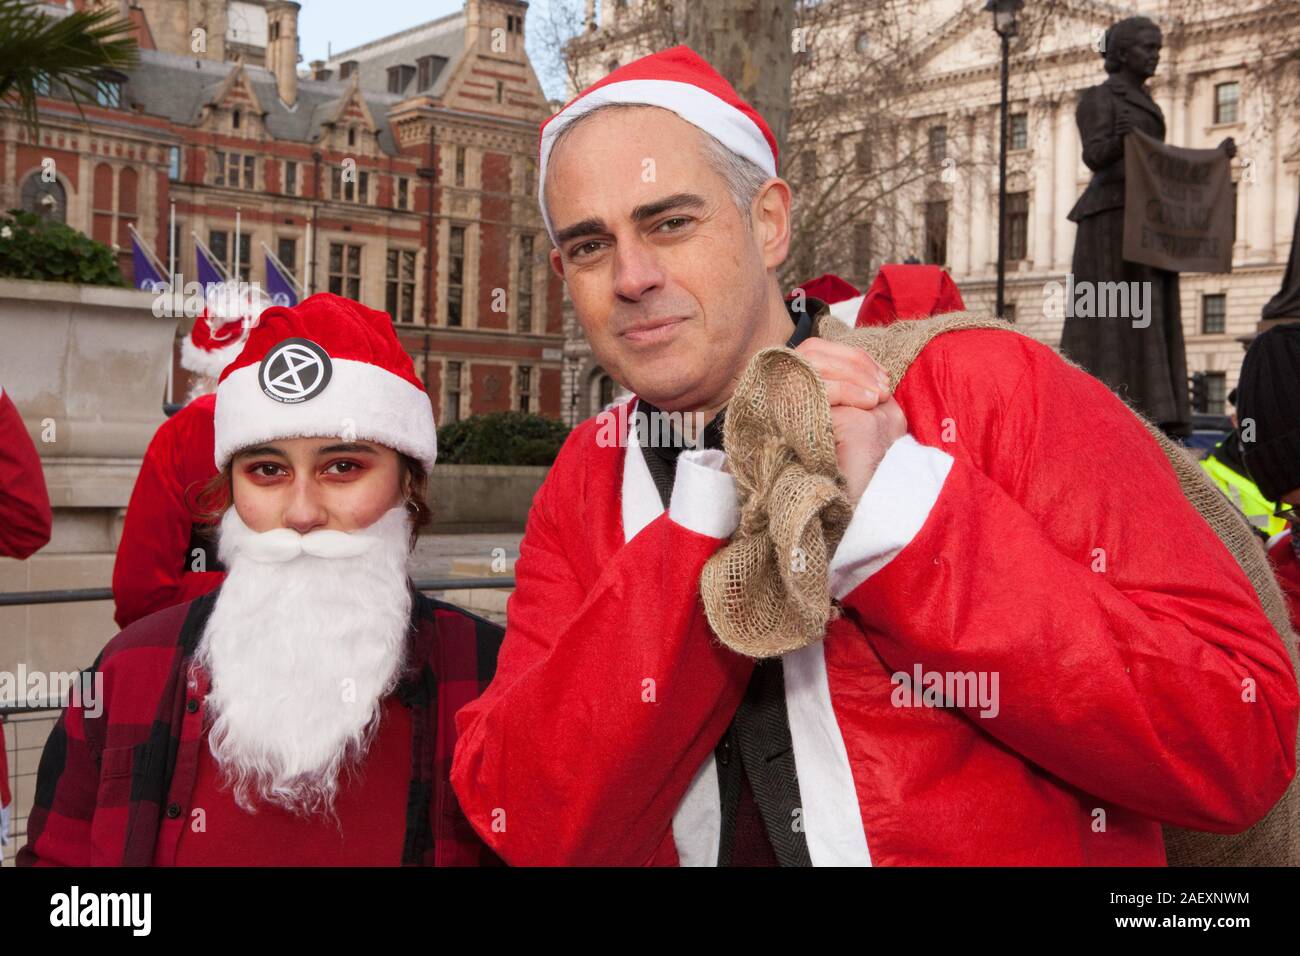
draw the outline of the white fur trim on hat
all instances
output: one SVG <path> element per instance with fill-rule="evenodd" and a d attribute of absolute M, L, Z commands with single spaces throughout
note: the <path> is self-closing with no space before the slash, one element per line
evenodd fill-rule
<path fill-rule="evenodd" d="M 427 393 L 399 376 L 369 362 L 332 358 L 332 373 L 328 384 L 310 399 L 294 404 L 281 403 L 264 393 L 259 382 L 260 362 L 234 370 L 218 385 L 215 413 L 215 463 L 219 470 L 242 448 L 279 439 L 306 437 L 337 437 L 343 440 L 373 441 L 414 457 L 430 470 L 436 461 L 437 439 L 431 403 Z"/>
<path fill-rule="evenodd" d="M 195 345 L 191 336 L 186 336 L 182 339 L 180 365 L 189 371 L 215 379 L 219 378 L 224 369 L 239 356 L 245 343 L 245 337 L 241 335 L 235 342 L 217 349 L 209 350 L 202 349 Z"/>
<path fill-rule="evenodd" d="M 776 176 L 776 162 L 771 147 L 758 125 L 743 112 L 709 91 L 690 83 L 674 80 L 637 79 L 621 81 L 597 88 L 574 102 L 547 123 L 541 137 L 539 172 L 539 198 L 544 194 L 547 167 L 552 144 L 563 128 L 585 113 L 607 104 L 646 105 L 664 108 L 710 134 L 734 153 L 752 161 L 772 177 Z M 540 206 L 549 233 L 554 243 L 555 229 L 546 210 L 545 201 L 541 199 Z"/>

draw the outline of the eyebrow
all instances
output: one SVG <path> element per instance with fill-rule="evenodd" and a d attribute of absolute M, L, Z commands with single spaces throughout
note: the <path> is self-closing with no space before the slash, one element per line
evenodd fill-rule
<path fill-rule="evenodd" d="M 677 193 L 652 202 L 639 205 L 632 210 L 631 219 L 635 222 L 640 222 L 674 208 L 703 208 L 706 204 L 705 199 L 697 194 L 685 193 Z M 576 237 L 609 231 L 605 223 L 601 218 L 588 218 L 557 232 L 556 244 L 561 245 Z"/>
<path fill-rule="evenodd" d="M 288 456 L 281 450 L 273 446 L 266 445 L 247 448 L 236 453 L 235 458 L 242 458 L 260 456 L 274 456 L 287 460 Z"/>
<path fill-rule="evenodd" d="M 316 450 L 316 454 L 351 453 L 377 454 L 376 450 L 368 445 L 357 443 L 340 443 L 321 447 Z M 247 448 L 237 453 L 235 457 L 240 458 L 260 456 L 272 456 L 287 460 L 289 456 L 282 450 L 270 445 L 265 445 Z"/>
<path fill-rule="evenodd" d="M 368 454 L 377 454 L 376 450 L 372 447 L 368 445 L 356 443 L 343 443 L 320 447 L 316 450 L 318 454 L 328 454 L 344 452 L 356 452 Z"/>

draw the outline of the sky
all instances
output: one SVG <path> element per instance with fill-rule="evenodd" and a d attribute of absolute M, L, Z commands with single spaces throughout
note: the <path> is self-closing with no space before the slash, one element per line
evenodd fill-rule
<path fill-rule="evenodd" d="M 336 53 L 461 10 L 464 5 L 462 0 L 335 0 L 299 0 L 302 8 L 299 14 L 300 51 L 302 56 L 301 69 L 314 60 L 327 60 L 331 50 Z M 545 10 L 548 0 L 530 0 L 525 26 L 526 35 L 531 33 L 532 21 Z M 546 77 L 539 77 L 551 97 L 562 97 L 564 91 Z M 529 34 L 529 49 L 534 47 Z"/>

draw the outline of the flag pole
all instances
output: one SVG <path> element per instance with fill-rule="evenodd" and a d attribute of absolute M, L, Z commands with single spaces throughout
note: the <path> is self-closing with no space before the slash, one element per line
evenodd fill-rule
<path fill-rule="evenodd" d="M 229 281 L 229 274 L 225 267 L 221 262 L 217 261 L 209 248 L 202 241 L 196 232 L 192 231 L 191 234 L 196 244 L 196 258 L 198 253 L 197 250 L 202 250 L 208 260 L 222 276 L 224 281 Z"/>
<path fill-rule="evenodd" d="M 272 252 L 265 242 L 259 242 L 267 256 L 282 274 L 287 278 L 301 299 L 303 287 L 296 278 L 293 272 L 287 268 L 283 262 Z"/>
<path fill-rule="evenodd" d="M 168 278 L 169 296 L 174 304 L 176 300 L 176 273 L 175 266 L 176 260 L 175 237 L 175 201 L 170 203 L 169 214 L 169 249 Z M 167 375 L 167 400 L 169 404 L 174 404 L 174 374 L 175 356 L 174 352 L 176 345 L 174 340 L 172 359 L 168 364 Z"/>

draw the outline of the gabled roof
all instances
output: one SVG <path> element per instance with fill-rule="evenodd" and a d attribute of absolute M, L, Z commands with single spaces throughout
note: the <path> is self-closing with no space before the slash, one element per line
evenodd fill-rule
<path fill-rule="evenodd" d="M 267 69 L 254 65 L 198 59 L 154 50 L 140 50 L 140 63 L 128 73 L 129 79 L 124 93 L 128 103 L 140 103 L 145 113 L 163 117 L 179 125 L 196 126 L 203 107 L 219 101 L 239 73 L 261 107 L 266 130 L 277 140 L 311 143 L 320 139 L 322 123 L 337 116 L 354 84 L 348 82 L 299 79 L 296 105 L 290 108 L 281 101 L 274 75 Z M 392 156 L 398 152 L 386 115 L 402 96 L 361 90 L 360 94 L 374 124 L 380 149 Z"/>
<path fill-rule="evenodd" d="M 437 70 L 431 89 L 420 91 L 415 90 L 415 80 L 411 81 L 401 95 L 407 97 L 421 93 L 439 98 L 444 94 L 448 80 L 465 49 L 465 16 L 462 10 L 344 51 L 334 53 L 327 64 L 336 76 L 341 63 L 355 60 L 361 87 L 367 95 L 387 91 L 387 72 L 390 67 L 402 65 L 415 66 L 419 57 L 432 56 Z"/>

